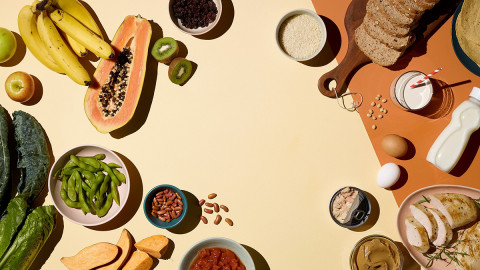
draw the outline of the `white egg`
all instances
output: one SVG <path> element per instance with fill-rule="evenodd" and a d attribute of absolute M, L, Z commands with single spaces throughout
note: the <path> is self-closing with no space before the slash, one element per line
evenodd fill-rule
<path fill-rule="evenodd" d="M 387 163 L 381 167 L 377 175 L 377 185 L 383 188 L 388 188 L 392 186 L 397 182 L 400 177 L 400 168 L 397 164 L 393 163 Z"/>

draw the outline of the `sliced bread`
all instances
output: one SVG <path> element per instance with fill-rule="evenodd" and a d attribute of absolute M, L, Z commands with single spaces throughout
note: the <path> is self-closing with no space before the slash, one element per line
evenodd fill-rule
<path fill-rule="evenodd" d="M 391 19 L 388 18 L 385 13 L 380 11 L 377 7 L 375 3 L 376 0 L 368 0 L 366 7 L 367 13 L 370 17 L 370 18 L 374 19 L 375 23 L 384 29 L 388 33 L 394 36 L 399 37 L 404 37 L 410 35 L 410 27 L 398 25 L 391 22 Z"/>
<path fill-rule="evenodd" d="M 417 21 L 420 19 L 423 14 L 423 12 L 416 11 L 412 9 L 410 9 L 404 5 L 395 0 L 396 1 L 392 1 L 396 8 L 406 16 L 407 16 Z"/>
<path fill-rule="evenodd" d="M 366 32 L 363 22 L 355 31 L 355 41 L 361 51 L 375 63 L 384 66 L 390 66 L 396 63 L 396 62 L 403 52 L 390 48 L 376 39 L 371 36 Z"/>
<path fill-rule="evenodd" d="M 371 15 L 366 14 L 363 23 L 365 27 L 366 32 L 371 36 L 377 39 L 384 44 L 393 49 L 398 50 L 404 50 L 410 45 L 413 40 L 413 36 L 397 37 L 392 35 L 387 32 L 374 21 L 370 16 Z"/>
<path fill-rule="evenodd" d="M 412 11 L 415 11 L 421 13 L 425 12 L 427 9 L 418 5 L 417 2 L 417 0 L 398 0 L 399 3 L 404 6 L 408 9 Z"/>
<path fill-rule="evenodd" d="M 472 199 L 466 195 L 453 193 L 443 193 L 430 196 L 431 202 L 435 208 L 441 212 L 447 219 L 453 229 L 463 226 L 476 220 L 478 216 L 478 211 L 477 207 Z"/>
<path fill-rule="evenodd" d="M 437 222 L 433 214 L 427 210 L 427 209 L 424 205 L 418 204 L 411 204 L 410 207 L 411 213 L 416 220 L 424 227 L 427 232 L 430 241 L 434 241 L 437 237 L 437 233 L 438 227 Z"/>
<path fill-rule="evenodd" d="M 408 242 L 411 245 L 421 253 L 425 253 L 430 249 L 428 235 L 425 229 L 413 216 L 410 216 L 405 219 L 406 231 Z"/>
<path fill-rule="evenodd" d="M 375 3 L 377 7 L 380 11 L 385 13 L 391 20 L 394 24 L 411 27 L 415 22 L 415 20 L 407 16 L 398 9 L 396 7 L 393 2 L 396 0 L 376 0 Z"/>
<path fill-rule="evenodd" d="M 431 208 L 427 208 L 427 211 L 432 214 L 435 219 L 438 226 L 437 235 L 437 237 L 431 242 L 436 246 L 440 246 L 446 244 L 447 244 L 452 240 L 453 236 L 453 232 L 451 227 L 448 221 L 444 215 L 439 211 L 436 209 Z"/>
<path fill-rule="evenodd" d="M 436 3 L 431 1 L 421 0 L 413 0 L 418 6 L 425 9 L 426 10 L 432 9 L 435 5 Z"/>

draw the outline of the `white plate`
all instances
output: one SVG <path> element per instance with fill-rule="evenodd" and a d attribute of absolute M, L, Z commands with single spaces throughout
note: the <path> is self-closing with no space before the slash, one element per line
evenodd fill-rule
<path fill-rule="evenodd" d="M 426 187 L 418 190 L 409 195 L 403 202 L 399 209 L 397 216 L 397 229 L 402 242 L 409 252 L 413 259 L 419 263 L 422 267 L 426 267 L 428 260 L 424 255 L 411 246 L 408 242 L 406 234 L 405 218 L 412 215 L 409 206 L 423 199 L 423 196 L 428 197 L 433 194 L 442 193 L 456 193 L 466 195 L 472 198 L 476 199 L 480 198 L 480 190 L 473 188 L 463 186 L 451 185 L 436 185 L 434 186 Z M 455 269 L 455 262 L 447 266 L 446 262 L 436 260 L 430 269 L 446 270 Z M 428 203 L 424 203 L 425 206 L 430 207 L 432 206 Z"/>
<path fill-rule="evenodd" d="M 130 181 L 127 169 L 120 157 L 110 150 L 100 146 L 94 145 L 80 145 L 68 150 L 57 159 L 50 170 L 48 186 L 50 195 L 54 203 L 54 205 L 63 216 L 74 223 L 86 226 L 95 226 L 103 224 L 114 218 L 121 210 L 125 206 L 130 190 Z M 120 199 L 120 206 L 113 202 L 112 206 L 106 215 L 100 218 L 97 216 L 90 213 L 85 214 L 79 209 L 71 208 L 66 205 L 60 196 L 60 192 L 62 182 L 54 177 L 55 172 L 63 167 L 69 160 L 70 155 L 72 154 L 80 156 L 91 156 L 104 153 L 107 157 L 102 161 L 108 164 L 108 163 L 114 162 L 122 167 L 117 169 L 126 176 L 126 184 L 122 184 L 118 188 Z"/>

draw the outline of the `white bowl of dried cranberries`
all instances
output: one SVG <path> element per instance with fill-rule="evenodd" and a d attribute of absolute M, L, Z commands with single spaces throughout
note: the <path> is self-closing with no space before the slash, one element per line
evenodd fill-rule
<path fill-rule="evenodd" d="M 206 33 L 213 29 L 220 19 L 222 11 L 222 0 L 169 0 L 169 10 L 172 21 L 181 31 L 193 35 L 201 35 Z"/>

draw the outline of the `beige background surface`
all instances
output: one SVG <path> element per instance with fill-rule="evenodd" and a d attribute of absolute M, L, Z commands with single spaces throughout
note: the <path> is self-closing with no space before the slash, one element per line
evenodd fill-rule
<path fill-rule="evenodd" d="M 153 72 L 147 74 L 147 80 L 156 80 L 156 88 L 150 104 L 138 106 L 150 108 L 145 123 L 139 130 L 120 139 L 98 133 L 88 121 L 83 110 L 85 88 L 77 85 L 65 76 L 54 73 L 43 66 L 27 51 L 19 65 L 0 68 L 0 81 L 4 82 L 9 73 L 21 70 L 37 76 L 43 86 L 43 96 L 38 103 L 28 106 L 11 101 L 4 91 L 0 91 L 0 103 L 11 113 L 15 110 L 23 110 L 35 116 L 47 132 L 55 158 L 71 147 L 81 144 L 99 144 L 124 155 L 137 170 L 131 184 L 136 187 L 137 198 L 133 208 L 123 213 L 126 223 L 119 222 L 99 228 L 88 228 L 63 220 L 35 263 L 35 268 L 62 269 L 60 257 L 73 255 L 82 248 L 100 241 L 116 243 L 122 228 L 127 228 L 137 240 L 156 234 L 164 234 L 176 244 L 170 260 L 160 260 L 157 269 L 177 269 L 182 256 L 191 245 L 207 237 L 220 236 L 233 239 L 256 250 L 257 269 L 348 269 L 348 255 L 356 241 L 368 234 L 380 233 L 399 241 L 395 225 L 397 206 L 391 193 L 376 186 L 376 175 L 379 164 L 358 115 L 341 110 L 335 101 L 323 97 L 316 89 L 317 79 L 337 64 L 335 60 L 322 67 L 312 67 L 287 59 L 276 47 L 274 33 L 277 22 L 284 13 L 295 8 L 313 9 L 310 0 L 280 1 L 234 1 L 234 19 L 228 31 L 216 39 L 200 39 L 180 32 L 170 21 L 166 0 L 158 1 L 147 0 L 127 1 L 102 0 L 87 2 L 95 11 L 110 39 L 126 15 L 139 14 L 159 24 L 165 36 L 171 36 L 184 43 L 188 49 L 188 58 L 198 64 L 198 69 L 190 81 L 182 87 L 170 83 L 167 77 L 167 67 L 159 63 L 157 78 Z M 181 234 L 159 229 L 147 222 L 138 200 L 153 187 L 164 182 L 188 191 L 200 199 L 213 191 L 219 194 L 218 199 L 232 209 L 228 215 L 235 223 L 234 227 L 201 223 L 189 233 Z M 338 189 L 348 185 L 356 186 L 372 194 L 380 206 L 380 215 L 375 225 L 364 231 L 353 231 L 337 226 L 329 217 L 328 206 L 331 195 Z M 0 25 L 18 33 L 17 14 L 21 7 L 31 2 L 8 0 L 0 11 Z M 44 203 L 52 203 L 48 195 Z"/>

